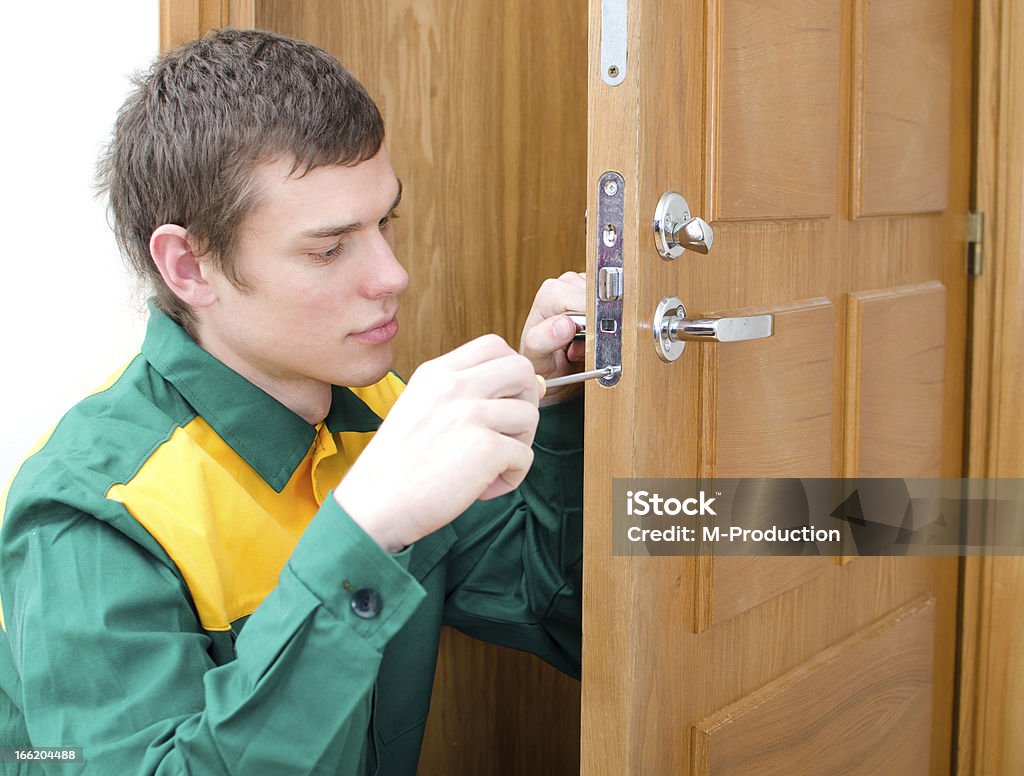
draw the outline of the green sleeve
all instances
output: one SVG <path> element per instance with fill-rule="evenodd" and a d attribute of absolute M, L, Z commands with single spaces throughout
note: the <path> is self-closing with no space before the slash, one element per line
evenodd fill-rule
<path fill-rule="evenodd" d="M 534 653 L 569 675 L 580 677 L 582 558 L 582 475 L 583 403 L 581 399 L 543 408 L 534 446 L 535 459 L 530 472 L 517 490 L 504 497 L 475 504 L 452 524 L 460 538 L 449 558 L 445 623 L 477 638 Z"/>
<path fill-rule="evenodd" d="M 133 540 L 101 520 L 56 506 L 44 514 L 8 514 L 3 527 L 0 580 L 10 658 L 21 685 L 15 694 L 34 746 L 82 747 L 85 767 L 75 772 L 102 774 L 261 774 L 360 773 L 366 761 L 372 693 L 385 645 L 410 617 L 426 593 L 398 559 L 387 554 L 329 497 L 298 543 L 275 588 L 249 618 L 235 643 L 237 659 L 217 667 L 207 653 L 212 639 L 199 627 L 187 590 L 178 575 Z M 351 606 L 352 590 L 376 589 L 383 603 L 376 617 L 358 617 Z"/>

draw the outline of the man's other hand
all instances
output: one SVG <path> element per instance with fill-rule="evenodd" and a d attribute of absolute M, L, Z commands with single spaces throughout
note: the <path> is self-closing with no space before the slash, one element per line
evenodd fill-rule
<path fill-rule="evenodd" d="M 572 340 L 576 332 L 574 323 L 565 313 L 581 313 L 586 311 L 586 273 L 566 272 L 556 279 L 545 280 L 536 295 L 521 336 L 520 353 L 530 360 L 536 373 L 546 378 L 553 378 L 580 371 L 585 357 L 585 342 Z M 582 385 L 573 385 L 550 391 L 541 402 L 542 405 L 563 401 L 582 391 Z"/>

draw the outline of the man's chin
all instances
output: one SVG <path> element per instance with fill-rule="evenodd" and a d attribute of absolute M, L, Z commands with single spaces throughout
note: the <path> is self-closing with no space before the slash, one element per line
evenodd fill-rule
<path fill-rule="evenodd" d="M 332 379 L 331 384 L 354 388 L 371 386 L 383 379 L 391 370 L 393 361 L 389 352 L 387 359 L 381 359 L 372 366 L 368 364 L 362 369 L 357 372 L 350 370 L 337 370 L 335 375 L 336 379 Z"/>

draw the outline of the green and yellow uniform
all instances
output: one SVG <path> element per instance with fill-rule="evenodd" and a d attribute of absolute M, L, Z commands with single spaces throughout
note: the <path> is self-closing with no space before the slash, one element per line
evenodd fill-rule
<path fill-rule="evenodd" d="M 395 555 L 384 552 L 337 504 L 329 493 L 371 438 L 404 386 L 393 373 L 368 388 L 334 387 L 330 414 L 318 427 L 310 424 L 207 353 L 167 316 L 153 308 L 142 351 L 109 386 L 76 405 L 16 475 L 8 493 L 0 536 L 0 587 L 4 634 L 0 642 L 0 744 L 82 748 L 86 772 L 101 774 L 413 774 L 419 757 L 442 623 L 495 643 L 533 652 L 567 673 L 579 675 L 580 645 L 582 403 L 545 407 L 534 445 L 535 465 L 517 492 L 474 505 L 454 522 Z"/>

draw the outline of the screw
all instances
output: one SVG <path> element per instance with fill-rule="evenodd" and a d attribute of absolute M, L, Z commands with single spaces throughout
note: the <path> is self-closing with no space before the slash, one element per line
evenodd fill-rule
<path fill-rule="evenodd" d="M 608 69 L 608 74 L 610 78 L 614 78 L 618 77 L 619 73 L 619 68 L 615 65 L 611 65 Z"/>
<path fill-rule="evenodd" d="M 614 196 L 618 190 L 618 186 L 616 180 L 608 180 L 605 184 L 604 189 L 604 193 L 608 196 Z"/>

